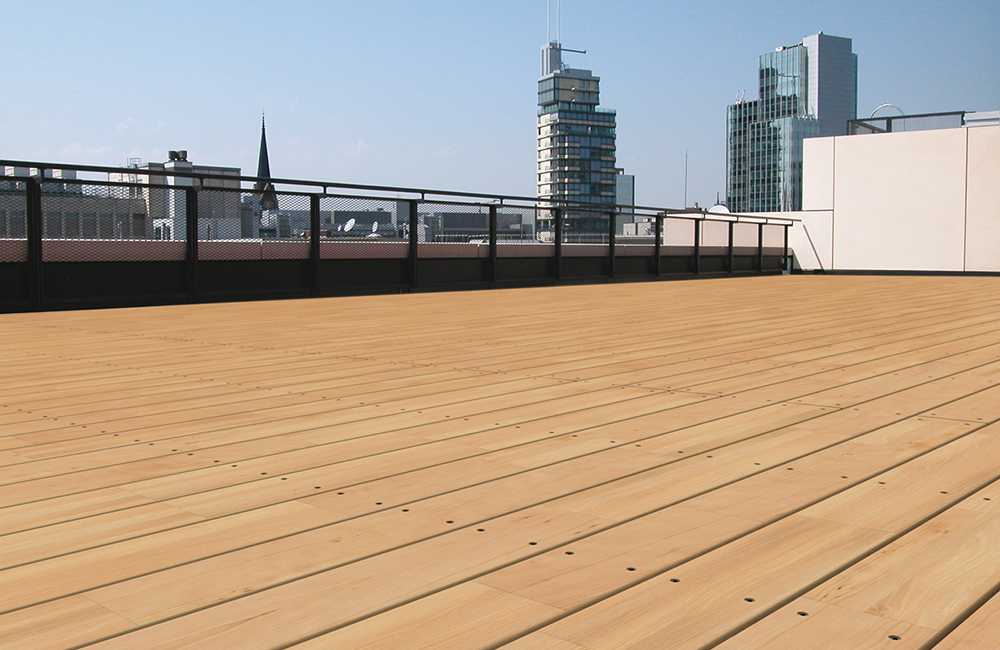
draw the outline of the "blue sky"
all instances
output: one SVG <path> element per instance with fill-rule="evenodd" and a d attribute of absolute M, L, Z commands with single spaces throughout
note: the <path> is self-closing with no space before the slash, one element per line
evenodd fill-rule
<path fill-rule="evenodd" d="M 281 177 L 529 195 L 534 194 L 536 89 L 540 48 L 546 41 L 546 0 L 403 2 L 221 2 L 112 2 L 0 1 L 5 74 L 0 112 L 0 158 L 124 166 L 129 157 L 162 162 L 170 149 L 185 149 L 196 163 L 241 167 L 255 173 L 261 110 L 266 111 L 272 174 Z M 678 208 L 683 202 L 685 149 L 689 152 L 689 202 L 713 203 L 725 180 L 725 109 L 740 90 L 755 98 L 757 55 L 819 31 L 852 38 L 859 61 L 859 115 L 866 116 L 883 101 L 901 106 L 907 113 L 1000 109 L 1000 3 L 911 1 L 762 3 L 563 0 L 561 34 L 565 47 L 588 50 L 587 55 L 565 55 L 570 66 L 590 69 L 602 78 L 602 106 L 618 110 L 618 162 L 636 176 L 637 202 Z"/>

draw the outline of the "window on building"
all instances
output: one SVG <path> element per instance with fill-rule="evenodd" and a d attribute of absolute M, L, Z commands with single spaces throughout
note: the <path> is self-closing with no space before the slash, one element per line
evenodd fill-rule
<path fill-rule="evenodd" d="M 60 212 L 47 212 L 43 222 L 43 237 L 50 239 L 62 238 L 62 216 Z"/>
<path fill-rule="evenodd" d="M 63 225 L 64 229 L 64 237 L 68 239 L 78 239 L 80 236 L 80 227 L 79 212 L 66 212 L 64 215 Z"/>
<path fill-rule="evenodd" d="M 97 228 L 97 214 L 92 212 L 90 213 L 83 213 L 81 221 L 81 237 L 87 239 L 95 239 L 98 237 Z"/>
<path fill-rule="evenodd" d="M 99 217 L 98 228 L 99 238 L 104 239 L 111 239 L 115 238 L 114 225 L 114 216 L 110 213 L 101 213 Z"/>

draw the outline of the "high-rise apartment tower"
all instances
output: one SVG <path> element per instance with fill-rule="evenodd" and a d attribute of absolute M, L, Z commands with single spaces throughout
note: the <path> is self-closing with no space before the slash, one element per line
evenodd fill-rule
<path fill-rule="evenodd" d="M 607 212 L 613 212 L 616 201 L 615 111 L 598 108 L 600 79 L 587 70 L 568 68 L 563 65 L 561 44 L 553 40 L 542 48 L 541 77 L 538 82 L 538 99 L 539 109 L 537 127 L 537 196 L 541 199 L 566 200 L 608 205 Z M 589 234 L 599 235 L 607 231 L 607 214 L 596 204 L 593 212 L 570 206 L 565 213 L 565 229 L 568 234 L 585 237 Z M 540 231 L 553 229 L 552 218 L 542 213 L 538 226 Z"/>
<path fill-rule="evenodd" d="M 798 45 L 782 47 L 759 57 L 759 99 L 750 101 L 739 100 L 727 108 L 727 207 L 733 212 L 785 211 L 802 209 L 802 140 L 809 137 L 843 135 L 847 133 L 848 121 L 856 118 L 857 102 L 857 55 L 853 53 L 851 39 L 820 34 L 805 37 Z"/>

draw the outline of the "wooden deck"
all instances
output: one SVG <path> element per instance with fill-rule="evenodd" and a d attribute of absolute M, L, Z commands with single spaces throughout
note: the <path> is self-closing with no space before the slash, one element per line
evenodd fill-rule
<path fill-rule="evenodd" d="M 1000 278 L 783 277 L 0 315 L 0 647 L 15 649 L 404 649 L 500 648 L 529 650 L 889 648 L 991 649 L 1000 643 Z"/>

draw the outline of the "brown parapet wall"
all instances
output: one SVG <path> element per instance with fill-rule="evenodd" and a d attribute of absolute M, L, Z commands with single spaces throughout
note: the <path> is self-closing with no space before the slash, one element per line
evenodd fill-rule
<path fill-rule="evenodd" d="M 0 239 L 0 262 L 23 262 L 27 261 L 27 241 L 22 239 Z"/>
<path fill-rule="evenodd" d="M 116 261 L 180 261 L 185 259 L 185 241 L 135 240 L 61 240 L 47 239 L 42 241 L 42 257 L 44 262 Z"/>

